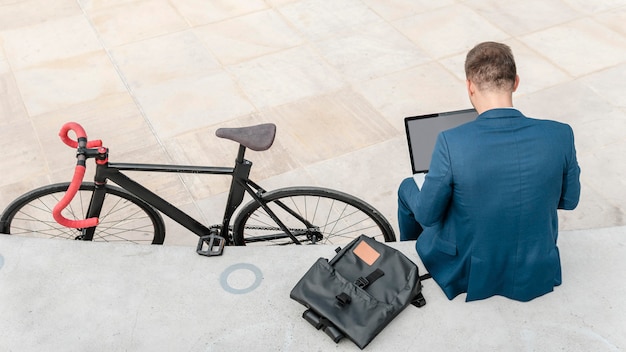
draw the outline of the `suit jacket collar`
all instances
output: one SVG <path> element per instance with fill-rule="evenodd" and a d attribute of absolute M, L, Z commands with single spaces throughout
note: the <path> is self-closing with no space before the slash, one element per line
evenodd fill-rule
<path fill-rule="evenodd" d="M 490 118 L 509 118 L 524 117 L 524 115 L 518 110 L 514 108 L 497 108 L 488 110 L 479 115 L 477 119 Z"/>

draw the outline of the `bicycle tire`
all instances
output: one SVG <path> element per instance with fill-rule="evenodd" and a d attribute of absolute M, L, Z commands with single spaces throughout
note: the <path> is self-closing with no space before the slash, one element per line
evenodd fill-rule
<path fill-rule="evenodd" d="M 148 244 L 162 244 L 165 237 L 165 226 L 161 215 L 151 206 L 142 200 L 118 187 L 106 185 L 106 193 L 102 211 L 94 234 L 93 241 L 115 242 L 130 242 Z M 70 239 L 80 239 L 81 229 L 68 228 L 57 223 L 52 217 L 52 209 L 64 195 L 70 183 L 59 183 L 41 187 L 26 193 L 19 197 L 10 204 L 3 213 L 0 219 L 0 229 L 2 233 L 10 235 L 18 235 L 32 237 Z M 95 188 L 93 183 L 86 182 L 81 184 L 78 193 L 63 213 L 65 217 L 77 220 L 85 218 L 91 195 Z"/>
<path fill-rule="evenodd" d="M 388 242 L 396 240 L 393 230 L 387 220 L 373 207 L 362 200 L 351 195 L 335 190 L 316 187 L 291 187 L 276 190 L 265 193 L 261 196 L 264 201 L 276 215 L 296 236 L 301 243 L 315 243 L 339 245 L 345 244 L 362 234 L 372 237 L 383 237 L 384 241 Z M 236 217 L 233 227 L 233 241 L 235 245 L 250 245 L 254 243 L 269 245 L 281 245 L 294 243 L 268 214 L 259 202 L 251 201 L 243 207 Z M 303 222 L 297 219 L 279 206 L 281 202 L 314 225 L 314 229 L 307 229 Z"/>

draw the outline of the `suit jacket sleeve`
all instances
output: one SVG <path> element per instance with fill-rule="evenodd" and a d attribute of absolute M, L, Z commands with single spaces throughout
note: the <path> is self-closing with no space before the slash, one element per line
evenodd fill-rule
<path fill-rule="evenodd" d="M 566 157 L 566 165 L 564 169 L 561 195 L 558 207 L 559 209 L 572 210 L 576 207 L 579 201 L 580 193 L 580 183 L 579 179 L 580 173 L 580 169 L 577 161 L 572 128 L 568 126 L 570 147 L 568 155 Z"/>
<path fill-rule="evenodd" d="M 447 144 L 444 133 L 440 133 L 437 138 L 432 157 L 430 167 L 421 191 L 417 200 L 417 208 L 415 213 L 415 217 L 418 222 L 424 226 L 432 226 L 441 221 L 445 214 L 452 195 L 452 173 L 449 153 Z"/>

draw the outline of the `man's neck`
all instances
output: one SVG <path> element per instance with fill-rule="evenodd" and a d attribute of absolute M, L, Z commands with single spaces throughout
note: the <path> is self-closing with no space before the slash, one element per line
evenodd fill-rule
<path fill-rule="evenodd" d="M 512 98 L 512 93 L 492 92 L 482 92 L 477 94 L 472 100 L 472 104 L 479 114 L 481 114 L 486 111 L 497 108 L 509 108 L 513 107 Z"/>

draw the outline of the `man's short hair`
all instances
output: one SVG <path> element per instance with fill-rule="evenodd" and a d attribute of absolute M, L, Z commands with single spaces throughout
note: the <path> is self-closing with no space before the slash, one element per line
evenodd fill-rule
<path fill-rule="evenodd" d="M 471 81 L 477 86 L 479 90 L 503 90 L 512 91 L 515 84 L 516 76 L 516 67 L 514 57 L 511 48 L 505 44 L 493 42 L 484 42 L 477 45 L 467 53 L 465 64 L 465 68 L 466 78 Z"/>

